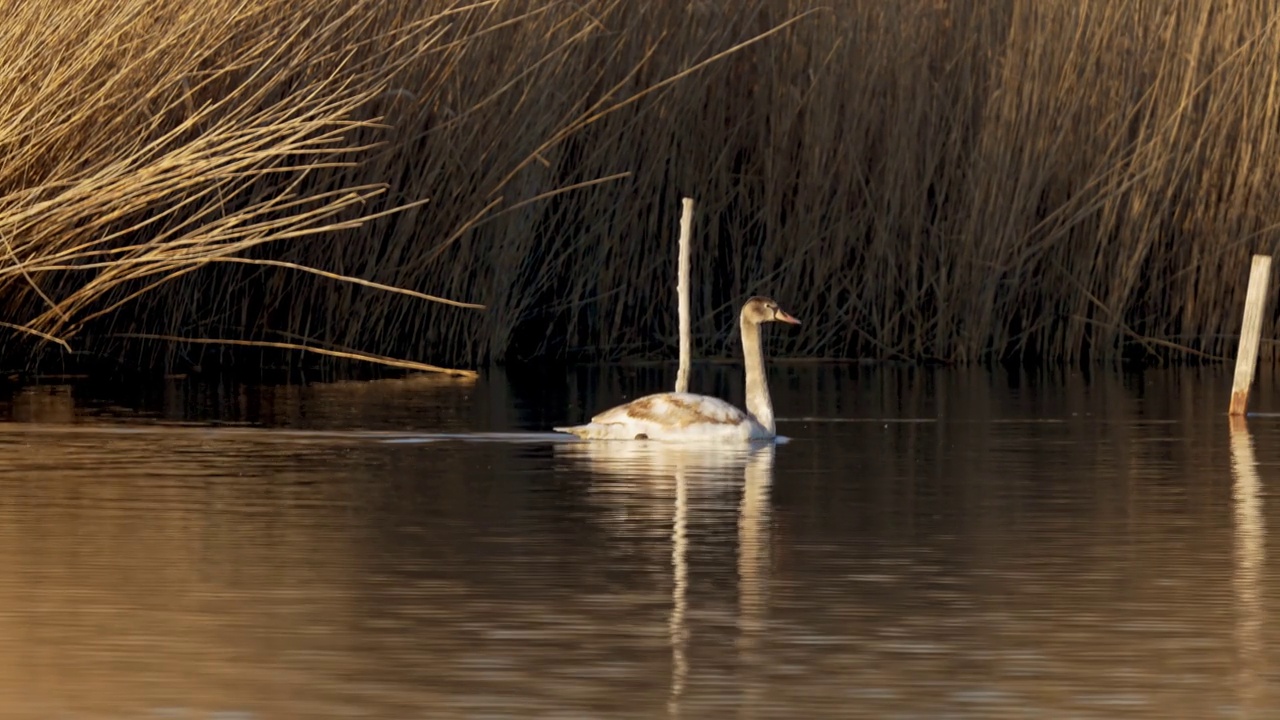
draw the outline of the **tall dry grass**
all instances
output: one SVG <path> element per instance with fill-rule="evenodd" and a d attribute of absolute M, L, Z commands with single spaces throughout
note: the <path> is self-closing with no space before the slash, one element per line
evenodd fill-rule
<path fill-rule="evenodd" d="M 1279 12 L 1270 2 L 1246 1 L 911 0 L 894 3 L 823 3 L 810 0 L 578 1 L 211 0 L 198 6 L 173 0 L 36 0 L 15 5 L 0 32 L 0 158 L 0 298 L 10 354 L 45 347 L 171 364 L 176 352 L 207 357 L 213 339 L 453 365 L 535 357 L 675 356 L 674 239 L 682 194 L 699 199 L 693 285 L 697 355 L 732 353 L 735 306 L 749 293 L 770 293 L 807 322 L 802 331 L 776 340 L 781 354 L 973 361 L 1016 358 L 1067 361 L 1135 355 L 1176 359 L 1226 355 L 1234 345 L 1249 253 L 1276 251 Z"/>

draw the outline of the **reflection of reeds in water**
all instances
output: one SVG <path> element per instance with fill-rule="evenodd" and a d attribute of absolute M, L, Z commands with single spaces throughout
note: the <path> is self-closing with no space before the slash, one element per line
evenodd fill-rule
<path fill-rule="evenodd" d="M 477 382 L 469 378 L 422 374 L 404 378 L 278 386 L 257 389 L 251 410 L 256 420 L 269 424 L 339 429 L 355 427 L 389 427 L 440 430 L 458 430 L 492 426 L 492 417 L 484 413 L 487 409 L 472 400 Z"/>
<path fill-rule="evenodd" d="M 72 422 L 75 417 L 75 407 L 73 395 L 69 386 L 61 385 L 47 385 L 24 388 L 15 394 L 12 400 L 12 419 L 21 422 L 48 423 L 63 423 Z"/>
<path fill-rule="evenodd" d="M 277 427 L 343 431 L 357 429 L 444 431 L 460 432 L 477 427 L 510 427 L 518 421 L 504 394 L 505 385 L 488 383 L 487 392 L 478 393 L 476 379 L 433 374 L 421 374 L 400 378 L 368 381 L 255 386 L 233 383 L 166 382 L 160 396 L 154 399 L 123 393 L 122 404 L 104 407 L 98 402 L 87 402 L 84 391 L 71 385 L 41 385 L 26 387 L 15 392 L 6 409 L 0 403 L 0 418 L 28 424 L 65 425 L 128 420 L 136 424 L 161 421 L 201 423 L 249 423 Z M 489 400 L 485 403 L 475 401 L 477 393 Z"/>
<path fill-rule="evenodd" d="M 1239 679 L 1240 705 L 1246 714 L 1259 710 L 1258 703 L 1263 694 L 1266 675 L 1264 646 L 1262 639 L 1265 611 L 1262 592 L 1265 554 L 1265 531 L 1259 481 L 1252 437 L 1243 418 L 1230 418 L 1234 512 L 1235 567 L 1234 581 L 1236 597 L 1236 645 L 1239 656 Z"/>
<path fill-rule="evenodd" d="M 325 674 L 351 671 L 313 659 L 344 651 L 349 640 L 334 618 L 352 618 L 353 570 L 360 568 L 358 538 L 331 530 L 346 520 L 352 499 L 343 483 L 316 484 L 309 480 L 319 466 L 333 478 L 345 450 L 267 441 L 240 432 L 223 441 L 211 434 L 150 432 L 109 434 L 69 429 L 52 435 L 34 431 L 0 436 L 0 650 L 0 716 L 8 718 L 67 717 L 149 717 L 161 707 L 187 708 L 192 717 L 254 708 L 268 715 L 313 716 L 335 701 L 335 684 L 315 682 Z"/>
<path fill-rule="evenodd" d="M 581 460 L 593 473 L 609 479 L 592 489 L 610 504 L 626 507 L 628 517 L 649 518 L 671 515 L 672 610 L 668 621 L 673 665 L 668 710 L 670 717 L 679 717 L 688 674 L 686 617 L 688 610 L 688 529 L 691 491 L 703 496 L 724 491 L 723 481 L 743 481 L 738 520 L 738 603 L 739 655 L 745 673 L 761 667 L 760 640 L 765 624 L 769 559 L 769 491 L 772 481 L 776 448 L 773 444 L 749 446 L 694 445 L 647 442 L 565 443 L 556 452 Z M 746 693 L 756 693 L 763 685 L 758 682 L 745 682 Z M 749 712 L 757 704 L 754 697 L 744 697 L 743 709 Z"/>

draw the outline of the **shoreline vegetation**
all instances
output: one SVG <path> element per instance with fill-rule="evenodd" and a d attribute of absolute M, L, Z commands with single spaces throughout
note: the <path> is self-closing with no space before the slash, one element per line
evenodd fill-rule
<path fill-rule="evenodd" d="M 432 372 L 499 362 L 675 360 L 677 320 L 673 283 L 681 196 L 697 199 L 692 265 L 693 356 L 701 360 L 734 354 L 733 309 L 751 293 L 775 296 L 806 321 L 804 331 L 775 339 L 770 356 L 950 363 L 1203 362 L 1233 355 L 1251 253 L 1275 253 L 1280 225 L 1280 7 L 1255 1 L 910 0 L 902 2 L 539 0 L 209 0 L 33 0 L 16 4 L 0 31 L 4 63 L 0 179 L 0 359 L 8 370 L 57 372 L 109 367 L 184 372 L 194 368 L 323 367 L 340 374 L 373 365 Z M 1270 339 L 1279 303 L 1272 303 L 1263 334 Z M 1277 344 L 1263 342 L 1262 361 L 1275 362 Z"/>

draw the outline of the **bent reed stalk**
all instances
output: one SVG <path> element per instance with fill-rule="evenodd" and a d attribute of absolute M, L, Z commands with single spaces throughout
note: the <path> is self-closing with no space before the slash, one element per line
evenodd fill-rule
<path fill-rule="evenodd" d="M 1230 355 L 1250 254 L 1276 252 L 1280 217 L 1273 168 L 1280 159 L 1280 10 L 1261 0 L 1081 3 L 1070 0 L 920 0 L 883 4 L 777 0 L 663 2 L 533 0 L 212 0 L 197 7 L 175 0 L 34 0 L 16 5 L 1 30 L 0 110 L 0 334 L 10 359 L 65 347 L 165 366 L 216 341 L 289 353 L 302 346 L 330 359 L 442 368 L 530 358 L 673 357 L 677 327 L 668 292 L 676 259 L 651 248 L 673 246 L 679 197 L 699 197 L 699 258 L 692 275 L 695 353 L 733 354 L 733 309 L 751 293 L 777 296 L 808 322 L 771 354 L 969 362 L 1012 359 L 1075 362 L 1126 356 L 1189 360 Z"/>

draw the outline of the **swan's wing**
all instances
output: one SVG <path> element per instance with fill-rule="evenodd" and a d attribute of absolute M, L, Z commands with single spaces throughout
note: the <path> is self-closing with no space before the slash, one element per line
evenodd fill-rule
<path fill-rule="evenodd" d="M 749 419 L 742 410 L 718 398 L 690 393 L 660 393 L 639 398 L 631 402 L 600 413 L 592 418 L 592 423 L 605 424 L 653 424 L 670 430 L 698 425 L 737 425 Z"/>

